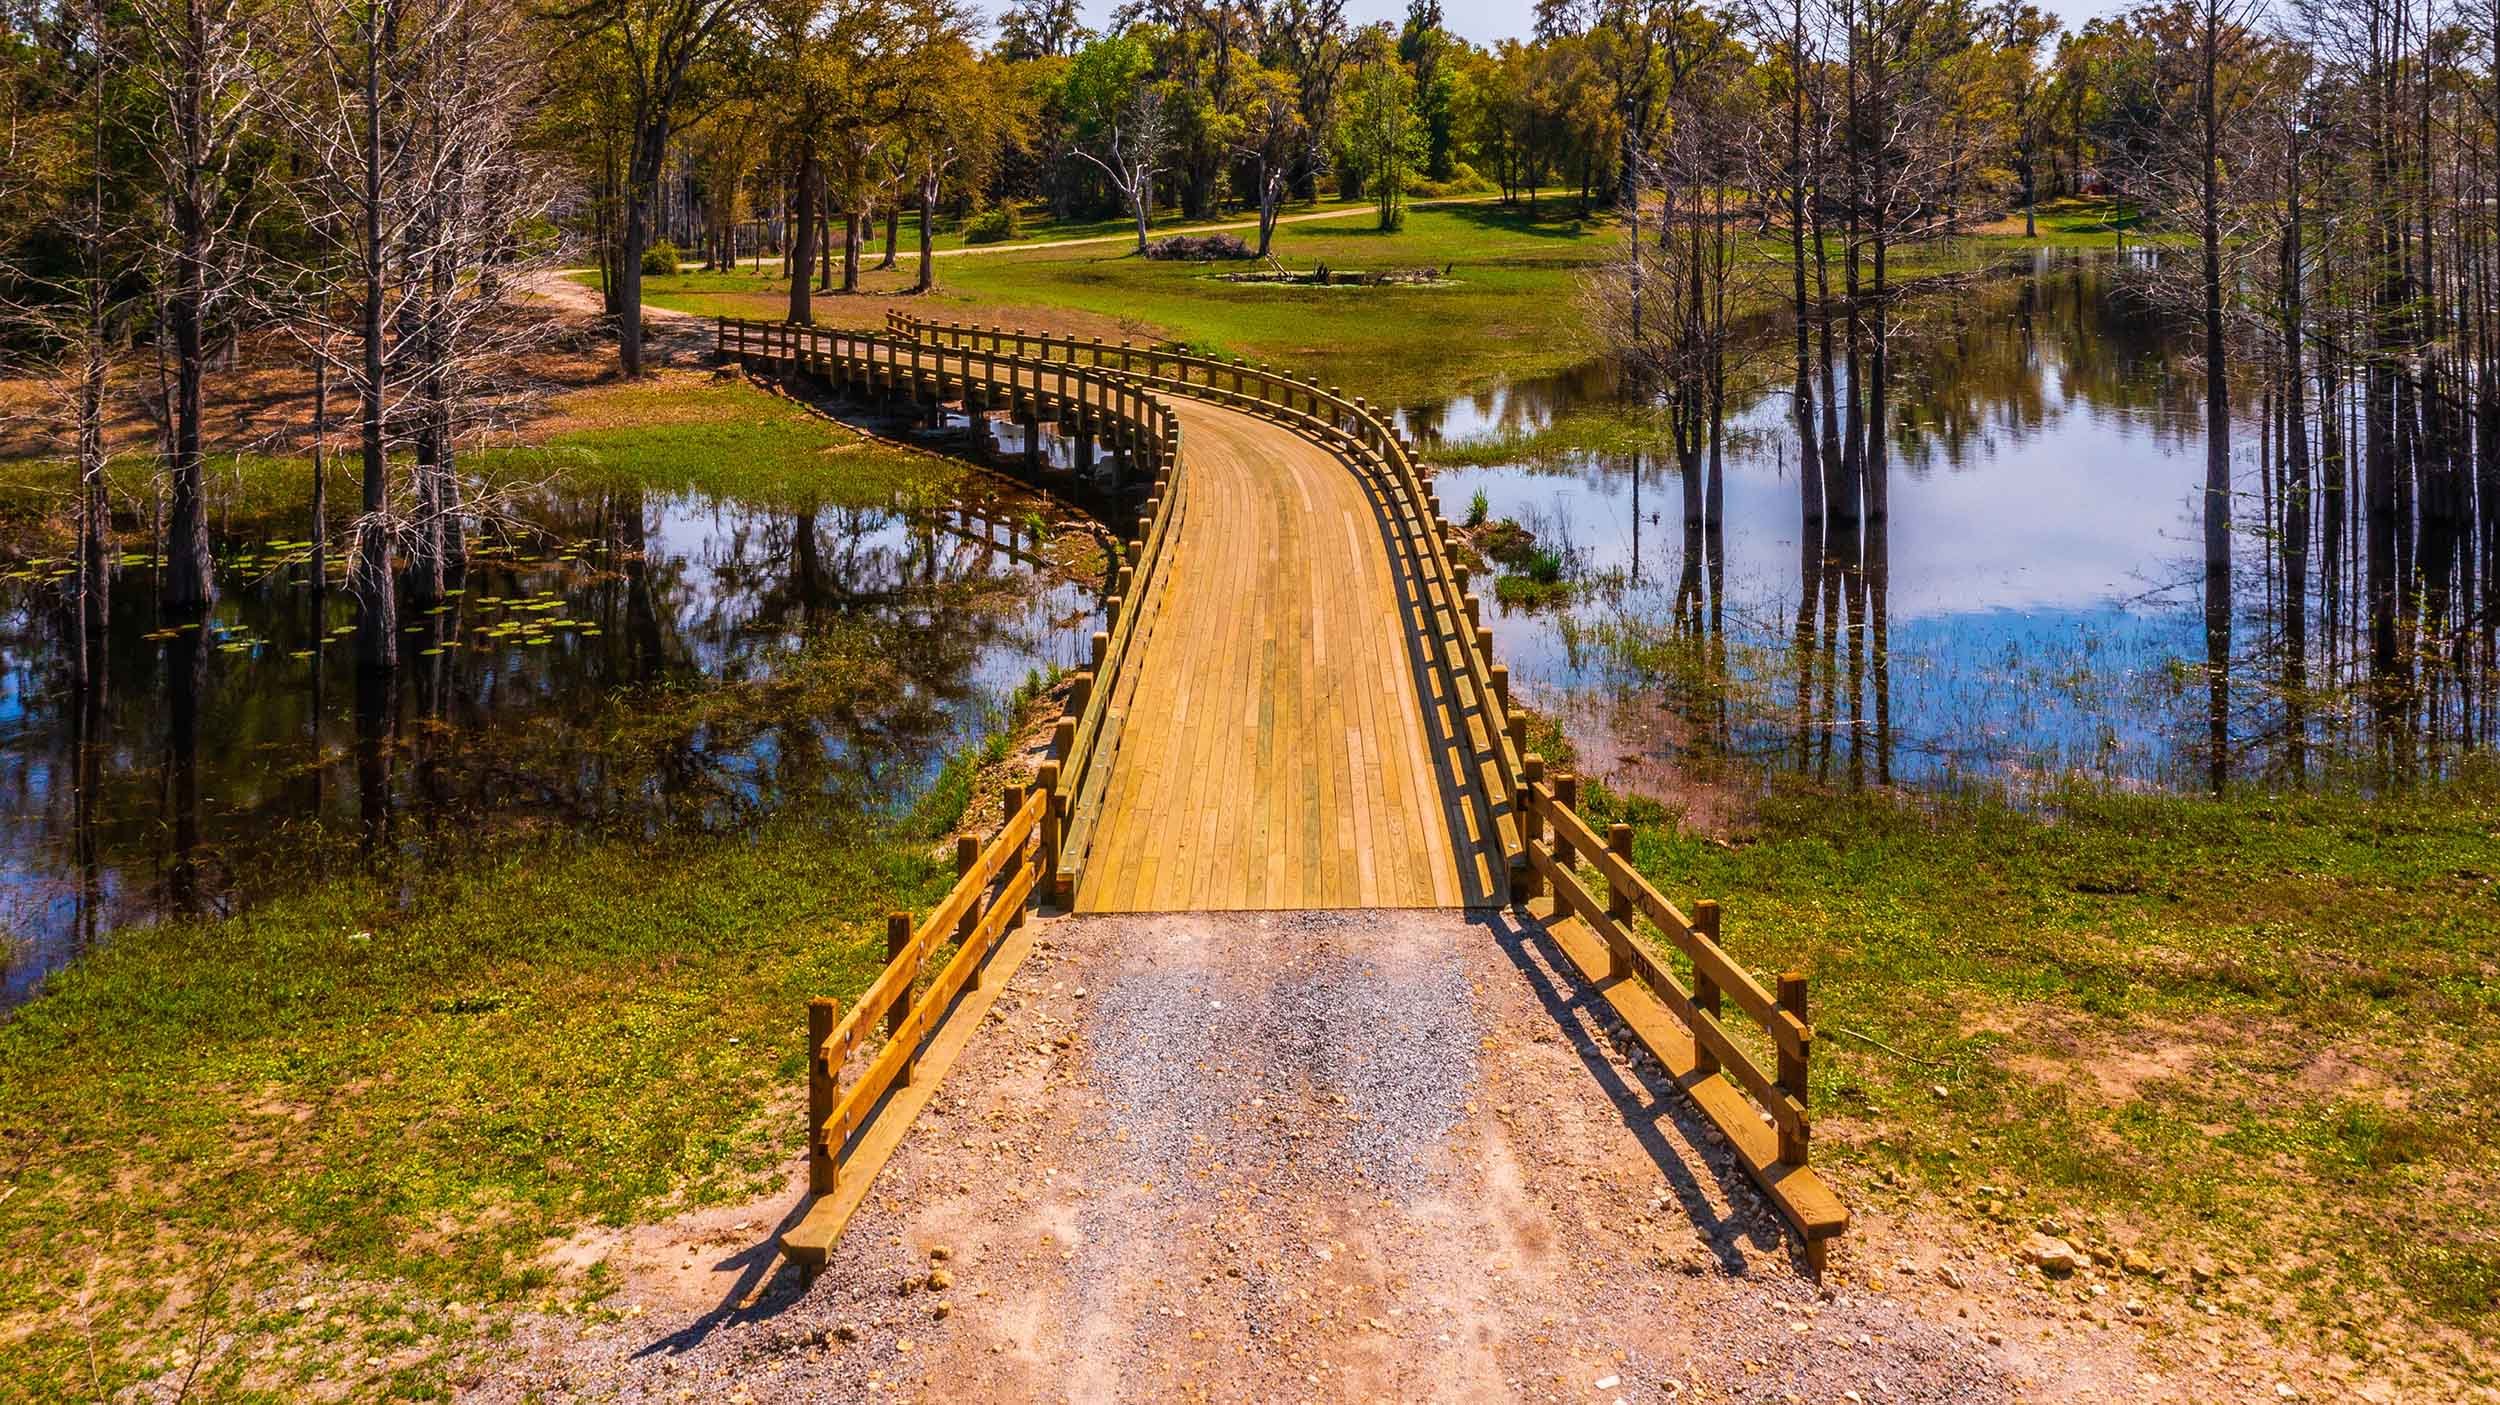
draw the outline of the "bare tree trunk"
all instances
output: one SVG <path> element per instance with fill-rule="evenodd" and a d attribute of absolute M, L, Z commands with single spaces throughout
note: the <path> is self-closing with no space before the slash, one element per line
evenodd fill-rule
<path fill-rule="evenodd" d="M 620 254 L 616 298 L 618 313 L 621 369 L 628 378 L 643 374 L 642 297 L 642 260 L 649 243 L 649 204 L 656 190 L 660 166 L 670 134 L 667 117 L 661 112 L 637 124 L 625 195 L 624 244 Z"/>
<path fill-rule="evenodd" d="M 361 255 L 362 291 L 359 332 L 363 374 L 358 408 L 364 485 L 350 585 L 358 605 L 358 662 L 367 672 L 393 669 L 397 662 L 396 598 L 390 559 L 387 442 L 386 267 L 382 133 L 385 117 L 381 78 L 384 54 L 396 41 L 397 10 L 366 16 L 362 109 L 364 146 Z M 627 266 L 638 270 L 639 254 L 629 227 Z"/>
<path fill-rule="evenodd" d="M 1821 523 L 1825 510 L 1816 440 L 1806 277 L 1806 173 L 1803 138 L 1805 69 L 1802 0 L 1792 0 L 1790 51 L 1790 101 L 1788 143 L 1794 361 L 1793 412 L 1798 435 L 1802 510 L 1808 523 Z"/>
<path fill-rule="evenodd" d="M 2221 25 L 2220 0 L 2205 0 L 2202 69 L 2199 95 L 2202 145 L 2200 174 L 2206 421 L 2206 477 L 2204 507 L 2205 627 L 2208 673 L 2208 778 L 2211 791 L 2220 795 L 2227 781 L 2232 568 L 2230 552 L 2230 426 L 2221 283 L 2221 240 L 2219 206 L 2219 103 L 2216 79 Z"/>
<path fill-rule="evenodd" d="M 938 178 L 934 174 L 923 177 L 919 193 L 918 244 L 918 275 L 914 293 L 928 293 L 935 289 L 934 234 L 938 188 Z"/>
<path fill-rule="evenodd" d="M 171 502 L 161 604 L 169 614 L 203 615 L 215 599 L 205 515 L 202 432 L 203 334 L 202 321 L 207 292 L 208 238 L 203 144 L 207 116 L 201 109 L 205 39 L 195 31 L 188 58 L 195 67 L 185 78 L 177 127 L 186 148 L 181 183 L 174 193 L 172 213 L 178 247 L 168 314 L 171 325 L 175 382 L 172 412 Z"/>

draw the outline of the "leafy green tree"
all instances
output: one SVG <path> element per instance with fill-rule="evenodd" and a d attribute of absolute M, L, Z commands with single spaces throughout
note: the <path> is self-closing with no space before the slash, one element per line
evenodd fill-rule
<path fill-rule="evenodd" d="M 1405 190 L 1426 153 L 1426 131 L 1415 105 L 1416 84 L 1404 65 L 1384 53 L 1358 66 L 1349 86 L 1339 139 L 1344 167 L 1370 195 L 1378 212 L 1378 228 L 1389 232 L 1403 227 Z"/>

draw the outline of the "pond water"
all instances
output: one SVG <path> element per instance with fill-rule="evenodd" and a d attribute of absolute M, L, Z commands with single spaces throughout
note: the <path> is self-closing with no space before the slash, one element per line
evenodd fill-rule
<path fill-rule="evenodd" d="M 1714 519 L 1707 459 L 1688 475 L 1672 454 L 1570 450 L 1438 474 L 1442 510 L 1461 523 L 1480 493 L 1492 519 L 1513 518 L 1561 556 L 1569 597 L 1542 607 L 1499 606 L 1486 588 L 1488 622 L 1524 696 L 1569 715 L 1597 770 L 1739 756 L 1836 780 L 2029 787 L 2074 774 L 2121 785 L 2188 789 L 2251 779 L 2277 783 L 2400 744 L 2439 764 L 2443 743 L 2489 733 L 2487 664 L 2429 690 L 2390 727 L 2363 724 L 2363 621 L 2352 610 L 2356 523 L 2323 522 L 2296 599 L 2277 551 L 2283 468 L 2260 394 L 2241 392 L 2235 409 L 2228 604 L 2206 608 L 2202 378 L 2186 329 L 2125 292 L 2123 270 L 2104 257 L 2045 254 L 1980 283 L 1909 302 L 1896 329 L 1886 515 L 1810 520 L 1804 508 L 1787 385 L 1788 324 L 1755 328 L 1732 403 Z M 1612 380 L 1595 368 L 1403 410 L 1407 431 L 1423 444 L 1519 437 L 1621 402 Z"/>
<path fill-rule="evenodd" d="M 105 686 L 86 706 L 65 680 L 57 593 L 23 562 L 0 579 L 0 934 L 12 942 L 0 969 L 0 1009 L 102 933 L 169 914 L 225 912 L 343 865 L 393 863 L 418 871 L 532 829 L 730 828 L 805 796 L 871 809 L 908 804 L 952 753 L 981 736 L 1032 670 L 1077 664 L 1100 620 L 1098 597 L 1041 565 L 1031 497 L 987 507 L 767 509 L 692 495 L 552 493 L 516 507 L 520 529 L 476 551 L 457 597 L 403 619 L 403 666 L 377 687 L 353 666 L 353 606 L 341 589 L 313 590 L 299 544 L 253 539 L 219 543 L 220 605 L 200 630 L 159 630 L 153 573 L 140 555 L 115 577 Z M 866 672 L 879 680 L 866 700 L 852 684 Z"/>

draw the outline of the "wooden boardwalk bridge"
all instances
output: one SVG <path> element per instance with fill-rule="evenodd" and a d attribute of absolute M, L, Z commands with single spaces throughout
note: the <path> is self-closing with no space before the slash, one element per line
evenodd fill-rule
<path fill-rule="evenodd" d="M 1013 791 L 994 835 L 959 842 L 957 886 L 930 913 L 894 915 L 887 968 L 847 1013 L 826 999 L 810 1006 L 810 1211 L 782 1245 L 804 1267 L 818 1265 L 1030 942 L 1029 905 L 1084 912 L 1512 907 L 1535 921 L 1723 1134 L 1819 1263 L 1847 1214 L 1809 1165 L 1808 1070 L 1812 1042 L 1803 977 L 1788 973 L 1767 986 L 1720 948 L 1718 905 L 1701 900 L 1688 916 L 1633 868 L 1629 827 L 1595 828 L 1578 813 L 1576 782 L 1523 751 L 1523 729 L 1451 529 L 1411 448 L 1364 400 L 1270 368 L 1161 348 L 890 318 L 883 336 L 722 318 L 718 354 L 771 374 L 817 377 L 859 393 L 1010 418 L 1023 427 L 1028 466 L 1039 469 L 1039 426 L 1049 422 L 1074 441 L 1079 471 L 1107 477 L 1138 506 L 1088 670 L 1080 673 L 1034 786 Z"/>

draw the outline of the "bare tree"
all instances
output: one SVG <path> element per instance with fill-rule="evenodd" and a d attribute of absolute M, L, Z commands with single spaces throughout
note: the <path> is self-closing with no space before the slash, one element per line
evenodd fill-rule
<path fill-rule="evenodd" d="M 197 616 L 214 601 L 203 482 L 203 389 L 207 327 L 233 301 L 241 283 L 241 204 L 233 197 L 232 178 L 253 134 L 265 84 L 253 27 L 262 18 L 241 0 L 135 0 L 127 31 L 134 49 L 131 72 L 146 98 L 151 129 L 141 139 L 162 180 L 168 232 L 158 252 L 172 385 L 168 417 L 169 522 L 161 601 L 167 611 Z"/>
<path fill-rule="evenodd" d="M 305 176 L 291 185 L 305 224 L 318 236 L 318 256 L 291 271 L 280 308 L 304 347 L 353 393 L 363 482 L 348 581 L 358 605 L 359 664 L 383 670 L 397 665 L 395 544 L 407 546 L 417 598 L 436 598 L 462 558 L 457 444 L 492 421 L 516 386 L 488 394 L 476 367 L 518 354 L 541 325 L 517 315 L 510 301 L 521 272 L 508 231 L 545 209 L 547 183 L 519 140 L 529 115 L 525 36 L 512 17 L 483 0 L 310 0 L 293 38 L 301 76 L 279 105 L 285 130 L 306 157 Z M 414 450 L 414 481 L 404 510 L 391 491 L 391 456 L 402 447 Z"/>

